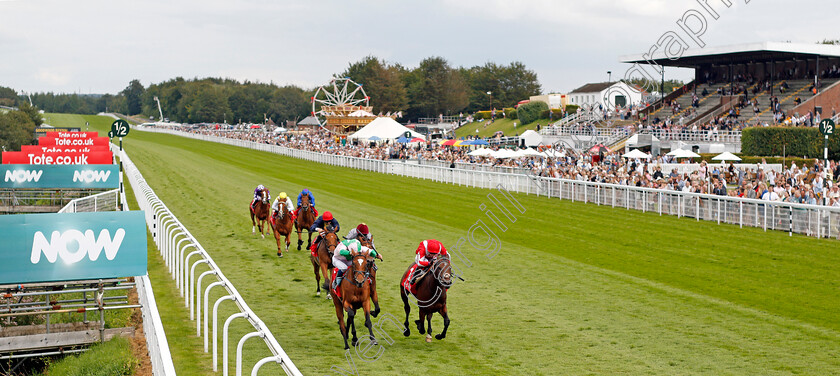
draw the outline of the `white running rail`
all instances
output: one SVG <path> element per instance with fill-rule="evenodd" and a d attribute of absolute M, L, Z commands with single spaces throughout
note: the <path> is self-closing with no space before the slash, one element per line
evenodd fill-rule
<path fill-rule="evenodd" d="M 840 208 L 783 202 L 773 202 L 735 197 L 691 193 L 620 185 L 541 177 L 532 175 L 456 169 L 449 168 L 327 154 L 241 140 L 162 129 L 143 128 L 142 130 L 164 133 L 269 152 L 330 165 L 398 175 L 478 188 L 496 188 L 501 184 L 506 190 L 611 206 L 694 218 L 759 228 L 800 233 L 811 236 L 837 238 L 840 221 Z"/>
<path fill-rule="evenodd" d="M 117 210 L 120 197 L 119 196 L 119 189 L 115 189 L 80 198 L 74 199 L 57 212 L 60 213 L 93 212 L 102 211 L 113 211 Z"/>
<path fill-rule="evenodd" d="M 198 241 L 157 196 L 125 152 L 112 145 L 115 155 L 119 155 L 124 168 L 125 174 L 131 184 L 140 209 L 145 211 L 147 225 L 153 236 L 154 241 L 184 299 L 184 304 L 190 311 L 191 318 L 196 320 L 197 336 L 204 336 L 204 351 L 209 352 L 212 330 L 213 369 L 218 370 L 218 338 L 219 326 L 218 307 L 223 302 L 230 299 L 240 311 L 226 319 L 222 336 L 223 345 L 221 351 L 223 355 L 222 369 L 225 376 L 228 374 L 228 328 L 231 321 L 237 318 L 245 318 L 255 330 L 239 339 L 236 357 L 236 375 L 241 376 L 242 351 L 240 350 L 247 339 L 255 337 L 261 338 L 273 355 L 262 359 L 256 363 L 251 372 L 255 376 L 263 365 L 273 362 L 279 364 L 286 374 L 292 376 L 302 376 L 300 372 L 285 352 L 266 325 L 247 304 L 235 287 L 224 275 L 221 270 Z M 210 317 L 209 298 L 210 292 L 215 287 L 221 287 L 227 293 L 214 303 Z M 209 270 L 196 277 L 196 267 L 204 263 Z M 215 281 L 202 285 L 205 276 L 211 276 Z M 204 299 L 202 318 L 202 295 Z"/>

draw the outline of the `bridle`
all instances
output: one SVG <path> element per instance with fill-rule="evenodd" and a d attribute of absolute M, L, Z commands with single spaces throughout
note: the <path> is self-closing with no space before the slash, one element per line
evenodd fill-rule
<path fill-rule="evenodd" d="M 357 287 L 363 287 L 365 281 L 369 280 L 371 276 L 370 273 L 371 262 L 367 260 L 368 255 L 359 253 L 355 255 L 351 260 L 351 264 L 355 265 L 357 259 L 364 259 L 366 263 L 364 270 L 357 270 L 354 265 L 353 270 L 353 276 L 350 281 Z M 359 282 L 358 275 L 362 276 L 361 282 Z M 361 265 L 361 261 L 359 264 Z"/>
<path fill-rule="evenodd" d="M 435 279 L 440 285 L 446 289 L 450 288 L 453 283 L 453 275 L 451 270 L 450 259 L 448 256 L 442 256 L 440 255 L 435 257 L 431 269 L 432 273 L 435 277 Z M 445 262 L 445 267 L 440 265 Z M 443 273 L 443 276 L 439 276 L 440 273 Z"/>

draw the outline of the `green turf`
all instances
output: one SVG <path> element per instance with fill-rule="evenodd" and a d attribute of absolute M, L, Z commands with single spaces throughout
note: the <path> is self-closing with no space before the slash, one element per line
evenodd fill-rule
<path fill-rule="evenodd" d="M 518 194 L 514 195 L 527 210 L 500 236 L 503 250 L 492 260 L 468 245 L 463 248 L 473 267 L 462 267 L 466 283 L 457 283 L 450 291 L 449 304 L 452 323 L 447 339 L 425 344 L 412 326 L 412 337 L 396 339 L 376 362 L 354 361 L 360 374 L 674 374 L 819 375 L 840 373 L 840 323 L 837 319 L 840 257 L 837 242 L 693 220 Z M 329 366 L 346 364 L 331 302 L 314 297 L 314 280 L 306 253 L 295 251 L 281 259 L 276 258 L 274 241 L 251 236 L 246 206 L 255 185 L 264 183 L 275 195 L 283 190 L 291 194 L 305 187 L 314 190 L 319 209 L 331 210 L 347 229 L 363 220 L 369 224 L 385 257 L 378 273 L 383 312 L 404 319 L 397 279 L 411 262 L 418 241 L 435 237 L 451 247 L 480 217 L 489 222 L 480 209 L 489 191 L 327 166 L 255 151 L 172 136 L 132 131 L 125 141 L 127 151 L 158 194 L 208 250 L 253 309 L 269 327 L 304 374 L 330 374 Z M 256 339 L 246 345 L 246 369 L 267 353 Z M 240 336 L 251 329 L 242 323 L 232 331 Z M 438 333 L 443 325 L 436 316 L 433 329 Z"/>
<path fill-rule="evenodd" d="M 498 119 L 486 127 L 485 126 L 486 120 L 473 122 L 456 129 L 456 137 L 476 136 L 483 137 L 489 137 L 494 135 L 498 131 L 502 131 L 504 135 L 512 137 L 520 135 L 527 130 L 535 130 L 538 123 L 544 127 L 552 123 L 549 119 L 542 119 L 523 125 L 519 119 Z M 480 131 L 477 134 L 475 131 L 476 129 Z M 516 127 L 513 126 L 516 122 Z"/>
<path fill-rule="evenodd" d="M 128 339 L 116 337 L 109 341 L 91 346 L 90 350 L 79 355 L 69 355 L 49 365 L 48 369 L 42 375 L 55 376 L 129 376 L 134 375 L 139 363 L 132 353 L 131 346 Z"/>

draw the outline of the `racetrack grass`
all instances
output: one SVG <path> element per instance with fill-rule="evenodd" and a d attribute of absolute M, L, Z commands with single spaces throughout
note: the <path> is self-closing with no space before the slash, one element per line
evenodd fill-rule
<path fill-rule="evenodd" d="M 554 122 L 547 119 L 539 119 L 533 122 L 523 125 L 519 119 L 514 119 L 498 118 L 486 127 L 484 126 L 487 120 L 481 120 L 466 124 L 455 131 L 456 137 L 467 137 L 471 136 L 486 137 L 491 137 L 498 131 L 502 131 L 505 136 L 512 137 L 520 135 L 527 130 L 535 130 L 538 123 L 544 127 Z M 514 127 L 514 122 L 517 125 Z M 478 131 L 476 134 L 476 128 Z"/>
<path fill-rule="evenodd" d="M 138 368 L 139 362 L 132 353 L 131 346 L 128 339 L 120 337 L 115 337 L 109 341 L 92 345 L 89 351 L 79 354 L 71 354 L 49 365 L 42 375 L 47 376 L 132 376 Z"/>
<path fill-rule="evenodd" d="M 386 324 L 386 331 L 397 341 L 391 346 L 380 338 L 384 352 L 376 362 L 354 361 L 359 374 L 673 374 L 819 375 L 840 373 L 840 323 L 837 319 L 840 257 L 837 242 L 727 225 L 525 195 L 514 194 L 526 210 L 504 233 L 497 230 L 503 248 L 493 260 L 466 244 L 461 249 L 473 264 L 470 268 L 455 259 L 467 282 L 457 282 L 449 292 L 451 326 L 446 340 L 425 344 L 412 324 L 412 337 L 404 338 Z M 451 248 L 477 219 L 486 218 L 478 206 L 488 204 L 487 191 L 323 165 L 240 148 L 171 136 L 133 131 L 125 141 L 127 151 L 157 193 L 206 248 L 304 374 L 328 374 L 332 364 L 348 369 L 331 302 L 314 297 L 314 280 L 306 251 L 293 251 L 278 260 L 274 240 L 251 236 L 246 207 L 256 184 L 266 184 L 275 196 L 280 190 L 292 194 L 307 186 L 314 191 L 319 210 L 331 210 L 347 230 L 363 220 L 369 225 L 386 260 L 379 263 L 378 283 L 383 312 L 404 320 L 397 282 L 411 261 L 418 241 L 435 237 Z M 245 370 L 267 354 L 264 346 L 253 339 L 246 344 Z M 232 329 L 237 338 L 252 329 L 241 323 Z M 436 334 L 443 328 L 438 315 L 432 322 Z M 179 340 L 170 336 L 170 346 L 179 346 Z"/>

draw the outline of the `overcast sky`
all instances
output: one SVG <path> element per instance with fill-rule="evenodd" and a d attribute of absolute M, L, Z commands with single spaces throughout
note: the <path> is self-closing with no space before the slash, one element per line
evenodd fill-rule
<path fill-rule="evenodd" d="M 341 72 L 350 64 L 369 54 L 413 68 L 426 56 L 443 56 L 454 66 L 475 66 L 490 61 L 503 64 L 518 60 L 537 73 L 545 92 L 567 92 L 587 82 L 606 81 L 608 70 L 616 80 L 630 67 L 617 61 L 619 56 L 646 52 L 667 30 L 681 31 L 675 23 L 688 10 L 704 11 L 697 1 L 681 0 L 432 0 L 419 1 L 347 0 L 288 1 L 279 0 L 0 0 L 0 84 L 17 90 L 92 93 L 116 93 L 137 77 L 145 86 L 178 76 L 187 78 L 212 76 L 313 87 L 327 82 L 333 74 Z M 701 38 L 710 46 L 768 41 L 812 43 L 825 38 L 840 39 L 835 19 L 840 10 L 840 2 L 828 1 L 734 0 L 728 9 L 722 0 L 706 0 L 721 17 L 716 21 L 707 15 L 708 29 Z M 688 72 L 666 72 L 666 77 L 689 78 Z"/>

